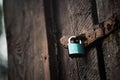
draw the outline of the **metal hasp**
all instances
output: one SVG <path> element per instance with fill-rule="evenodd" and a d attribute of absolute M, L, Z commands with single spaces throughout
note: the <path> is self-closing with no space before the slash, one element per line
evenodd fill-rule
<path fill-rule="evenodd" d="M 120 21 L 118 17 L 120 17 L 120 16 L 116 15 L 118 16 L 115 15 L 110 18 L 104 21 L 104 22 L 97 25 L 93 25 L 93 27 L 89 29 L 84 29 L 81 33 L 76 36 L 76 37 L 80 38 L 78 37 L 82 37 L 82 43 L 83 43 L 85 47 L 92 43 L 98 39 L 108 35 L 119 27 L 120 23 L 118 22 Z M 69 36 L 64 36 L 60 38 L 60 43 L 66 48 L 67 48 L 68 40 Z"/>

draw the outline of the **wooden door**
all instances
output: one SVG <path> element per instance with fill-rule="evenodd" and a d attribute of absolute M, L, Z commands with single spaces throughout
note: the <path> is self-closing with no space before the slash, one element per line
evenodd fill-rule
<path fill-rule="evenodd" d="M 55 76 L 59 76 L 58 80 L 119 80 L 120 78 L 118 74 L 119 74 L 120 70 L 119 59 L 120 47 L 119 42 L 120 44 L 120 33 L 119 35 L 120 30 L 119 28 L 115 31 L 109 35 L 92 43 L 92 44 L 85 48 L 85 55 L 79 56 L 70 57 L 68 54 L 68 49 L 64 48 L 63 45 L 61 45 L 60 41 L 61 37 L 66 36 L 70 36 L 77 35 L 81 33 L 85 30 L 93 29 L 93 28 L 97 27 L 97 25 L 101 24 L 108 19 L 115 13 L 119 14 L 119 9 L 120 9 L 118 0 L 111 0 L 112 2 L 109 2 L 110 0 L 105 0 L 107 1 L 102 0 L 99 2 L 101 0 L 52 0 L 51 3 L 48 3 L 46 6 L 46 14 L 47 20 L 49 24 L 50 25 L 46 27 L 49 27 L 48 34 L 52 32 L 52 31 L 54 32 L 50 35 L 48 36 L 54 36 L 51 38 L 49 38 L 51 42 L 52 41 L 50 45 L 54 44 L 57 48 L 54 55 L 57 57 L 51 60 L 50 58 L 50 64 L 53 63 L 54 63 L 54 67 L 53 65 L 49 66 L 53 69 L 51 69 L 51 74 L 52 80 L 56 80 Z M 53 54 L 51 54 L 50 53 L 51 59 Z M 112 4 L 113 1 L 116 4 Z M 49 16 L 53 16 L 53 18 L 49 18 L 51 17 Z M 99 5 L 99 4 L 104 4 L 100 6 Z M 102 6 L 102 11 L 100 11 L 101 9 Z M 53 62 L 57 62 L 56 64 Z M 52 5 L 47 5 L 50 4 L 51 4 Z M 49 12 L 48 10 L 49 7 Z M 55 73 L 57 74 L 52 74 Z M 50 14 L 51 11 L 51 15 Z"/>
<path fill-rule="evenodd" d="M 55 6 L 57 7 L 54 7 L 55 11 L 55 16 L 56 26 L 59 33 L 56 35 L 58 38 L 59 39 L 63 36 L 68 36 L 77 35 L 82 32 L 83 29 L 89 28 L 93 27 L 94 23 L 93 25 L 92 13 L 91 6 L 92 6 L 90 1 L 88 0 L 54 0 L 55 2 Z M 98 52 L 96 47 L 97 46 L 94 46 L 99 44 L 95 44 L 90 47 L 85 49 L 85 55 L 81 56 L 70 57 L 68 54 L 68 50 L 64 48 L 61 44 L 58 44 L 58 54 L 57 54 L 59 62 L 58 66 L 60 66 L 59 69 L 59 79 L 62 80 L 100 80 L 99 64 L 98 56 L 97 52 Z M 104 67 L 103 68 L 103 72 L 105 72 L 104 71 Z M 104 76 L 104 74 L 105 73 L 103 73 L 103 78 Z M 101 60 L 102 62 L 102 57 Z M 101 54 L 102 56 L 102 53 Z"/>
<path fill-rule="evenodd" d="M 101 24 L 102 23 L 110 17 L 113 13 L 111 11 L 110 16 L 105 17 L 105 15 L 110 13 L 109 12 L 108 8 L 104 8 L 108 10 L 106 14 L 104 14 L 100 11 L 100 9 L 99 4 L 100 0 L 34 0 L 5 0 L 4 2 L 5 18 L 7 35 L 8 45 L 9 67 L 9 79 L 12 80 L 120 80 L 119 74 L 120 72 L 120 57 L 120 30 L 119 28 L 115 31 L 106 37 L 105 37 L 94 42 L 92 44 L 85 48 L 85 55 L 76 56 L 70 57 L 68 54 L 68 50 L 62 46 L 60 42 L 60 38 L 64 36 L 68 36 L 77 35 L 87 29 L 91 29 L 95 27 L 96 27 L 97 24 Z M 109 0 L 107 0 L 105 4 L 108 7 L 106 3 L 109 3 Z M 101 3 L 104 3 L 104 0 L 101 0 Z M 117 14 L 119 14 L 119 6 L 118 9 Z M 111 0 L 116 2 L 119 0 Z M 103 7 L 102 5 L 103 13 L 104 11 Z M 102 13 L 100 15 L 98 13 L 98 12 Z M 110 11 L 112 10 L 110 6 Z M 102 14 L 104 16 L 100 16 Z"/>

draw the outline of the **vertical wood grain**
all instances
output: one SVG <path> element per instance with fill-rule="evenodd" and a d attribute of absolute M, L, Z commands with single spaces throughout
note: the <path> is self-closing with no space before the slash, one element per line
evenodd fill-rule
<path fill-rule="evenodd" d="M 119 35 L 120 30 L 119 29 L 105 39 L 102 39 L 103 43 L 98 40 L 86 48 L 85 49 L 85 55 L 69 56 L 68 54 L 68 50 L 64 48 L 63 47 L 59 42 L 59 39 L 63 36 L 70 36 L 79 34 L 85 30 L 86 29 L 93 28 L 94 24 L 93 10 L 92 9 L 93 5 L 92 0 L 33 0 L 4 0 L 5 21 L 6 25 L 7 36 L 8 44 L 9 68 L 9 79 L 12 80 L 107 80 L 118 80 L 120 79 L 119 74 L 120 73 L 119 60 L 120 44 L 119 46 L 120 40 L 119 42 L 120 33 Z M 96 0 L 96 6 L 98 16 L 98 20 L 100 23 L 102 22 L 111 16 L 114 12 L 119 11 L 119 7 L 118 3 L 120 2 L 119 0 Z"/>
<path fill-rule="evenodd" d="M 120 71 L 120 29 L 117 30 L 106 38 L 103 43 L 103 50 L 105 63 L 106 73 L 107 80 L 120 80 L 120 75 L 119 77 Z"/>
<path fill-rule="evenodd" d="M 120 7 L 119 3 L 120 5 L 120 0 L 95 0 L 96 2 L 96 8 L 97 6 L 96 10 L 97 8 L 98 22 L 100 23 L 106 20 L 111 17 L 114 13 L 116 13 L 120 11 Z"/>
<path fill-rule="evenodd" d="M 60 37 L 65 36 L 69 36 L 76 35 L 81 32 L 85 29 L 87 28 L 88 29 L 92 27 L 93 27 L 92 15 L 91 8 L 91 4 L 90 0 L 54 0 L 56 4 L 55 13 L 56 20 L 55 20 L 57 24 L 57 28 L 59 32 L 58 37 L 60 40 Z M 68 54 L 68 50 L 64 48 L 63 47 L 63 46 L 59 44 L 59 49 L 58 58 L 60 62 L 59 61 L 60 71 L 60 80 L 100 80 L 98 65 L 97 55 L 97 51 L 95 47 L 94 46 L 85 50 L 86 51 L 85 55 L 75 56 L 70 57 Z"/>
<path fill-rule="evenodd" d="M 45 19 L 44 11 L 43 0 L 4 0 L 5 21 L 6 25 L 7 36 L 8 44 L 9 67 L 9 80 L 50 80 L 49 69 L 49 61 L 47 41 L 47 36 L 46 32 Z"/>

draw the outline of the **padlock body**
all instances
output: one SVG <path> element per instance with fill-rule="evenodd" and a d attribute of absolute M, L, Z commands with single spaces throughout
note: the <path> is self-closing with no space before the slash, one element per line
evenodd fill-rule
<path fill-rule="evenodd" d="M 84 48 L 83 44 L 75 43 L 70 43 L 69 42 L 68 47 L 69 54 L 83 54 L 84 52 Z"/>

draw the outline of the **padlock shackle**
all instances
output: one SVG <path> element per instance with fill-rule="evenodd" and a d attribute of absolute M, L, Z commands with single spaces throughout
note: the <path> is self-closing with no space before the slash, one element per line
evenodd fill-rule
<path fill-rule="evenodd" d="M 69 44 L 72 38 L 76 38 L 76 36 L 72 36 L 68 39 L 68 42 Z"/>
<path fill-rule="evenodd" d="M 82 41 L 80 39 L 79 43 L 82 44 Z"/>
<path fill-rule="evenodd" d="M 72 38 L 76 38 L 76 36 L 72 36 L 68 39 L 68 43 L 70 43 Z M 79 43 L 82 44 L 82 41 L 80 39 Z"/>

